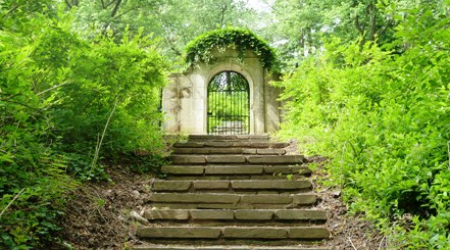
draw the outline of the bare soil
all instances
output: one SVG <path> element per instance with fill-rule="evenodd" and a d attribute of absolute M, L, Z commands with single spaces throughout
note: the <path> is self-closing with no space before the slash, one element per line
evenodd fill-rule
<path fill-rule="evenodd" d="M 61 236 L 65 242 L 73 246 L 73 248 L 78 250 L 97 249 L 111 250 L 120 249 L 126 249 L 126 245 L 136 241 L 134 234 L 137 228 L 140 224 L 130 216 L 131 210 L 141 214 L 145 209 L 145 202 L 149 196 L 151 184 L 154 179 L 154 175 L 142 175 L 131 173 L 128 169 L 118 166 L 107 170 L 112 182 L 98 183 L 88 183 L 81 186 L 70 195 L 70 199 L 67 203 L 66 214 L 61 224 L 62 227 Z"/>

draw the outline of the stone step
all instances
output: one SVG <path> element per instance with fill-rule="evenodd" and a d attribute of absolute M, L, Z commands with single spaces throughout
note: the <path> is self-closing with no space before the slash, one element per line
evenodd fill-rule
<path fill-rule="evenodd" d="M 315 205 L 317 201 L 317 196 L 311 193 L 293 194 L 238 194 L 216 193 L 153 193 L 149 199 L 153 207 L 160 208 L 172 208 L 177 209 L 181 208 L 192 209 L 245 209 L 265 208 L 269 209 L 276 208 L 295 208 Z"/>
<path fill-rule="evenodd" d="M 268 148 L 263 149 L 249 148 L 174 148 L 173 153 L 178 155 L 183 154 L 199 155 L 220 154 L 239 154 L 260 155 L 286 155 L 286 149 Z"/>
<path fill-rule="evenodd" d="M 328 248 L 313 248 L 294 246 L 288 246 L 284 247 L 276 246 L 268 246 L 260 247 L 256 246 L 240 245 L 226 245 L 204 246 L 194 246 L 172 245 L 165 245 L 143 244 L 145 245 L 133 246 L 132 245 L 131 249 L 136 250 L 331 250 Z"/>
<path fill-rule="evenodd" d="M 266 148 L 281 149 L 289 146 L 289 143 L 267 142 L 263 142 L 229 141 L 223 141 L 225 142 L 218 141 L 214 141 L 206 142 L 198 141 L 196 142 L 190 141 L 183 143 L 175 143 L 173 146 L 176 148 L 232 148 L 251 148 L 262 149 Z"/>
<path fill-rule="evenodd" d="M 161 168 L 162 173 L 169 175 L 182 176 L 223 176 L 232 178 L 235 176 L 245 176 L 249 177 L 249 175 L 254 176 L 262 175 L 275 176 L 286 174 L 310 175 L 311 171 L 308 167 L 304 166 L 294 165 L 168 165 Z"/>
<path fill-rule="evenodd" d="M 153 184 L 153 191 L 158 192 L 185 192 L 208 191 L 219 190 L 222 192 L 227 190 L 232 191 L 242 191 L 246 190 L 259 191 L 310 191 L 312 187 L 311 181 L 307 180 L 188 180 L 184 181 L 172 180 L 156 180 Z"/>
<path fill-rule="evenodd" d="M 304 156 L 300 155 L 172 155 L 167 158 L 174 164 L 268 164 L 272 165 L 291 164 L 302 164 L 306 162 Z"/>
<path fill-rule="evenodd" d="M 229 222 L 236 221 L 240 221 L 246 223 L 249 221 L 268 222 L 289 222 L 289 223 L 302 221 L 306 221 L 310 222 L 314 221 L 325 222 L 327 219 L 327 215 L 326 211 L 322 210 L 285 209 L 237 209 L 233 210 L 227 209 L 149 209 L 145 211 L 145 217 L 151 221 L 225 221 Z"/>
<path fill-rule="evenodd" d="M 295 180 L 299 181 L 307 179 L 310 176 L 307 174 L 301 174 L 303 175 L 295 174 L 278 174 L 274 175 L 264 174 L 259 175 L 216 175 L 200 176 L 178 175 L 171 175 L 166 177 L 166 180 L 180 180 L 184 181 L 189 180 L 213 180 L 217 181 L 226 180 Z"/>
<path fill-rule="evenodd" d="M 136 235 L 141 238 L 164 239 L 200 239 L 217 240 L 221 239 L 230 240 L 238 239 L 259 240 L 311 240 L 320 240 L 329 238 L 329 233 L 327 229 L 323 227 L 189 227 L 185 226 L 183 227 L 144 227 L 138 228 Z"/>
<path fill-rule="evenodd" d="M 231 141 L 229 140 L 238 141 L 266 141 L 270 140 L 270 136 L 266 135 L 189 135 L 188 140 L 191 141 Z"/>

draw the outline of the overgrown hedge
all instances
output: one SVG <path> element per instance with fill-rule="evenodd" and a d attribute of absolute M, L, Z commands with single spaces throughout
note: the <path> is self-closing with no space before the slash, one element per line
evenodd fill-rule
<path fill-rule="evenodd" d="M 63 248 L 64 243 L 55 238 L 54 232 L 58 230 L 58 219 L 64 213 L 65 193 L 76 186 L 79 180 L 98 180 L 107 179 L 102 162 L 112 162 L 120 155 L 144 150 L 150 154 L 147 166 L 155 166 L 153 159 L 158 161 L 163 149 L 159 125 L 160 115 L 158 111 L 160 90 L 166 81 L 166 63 L 155 49 L 152 40 L 140 37 L 118 42 L 103 36 L 90 40 L 83 39 L 71 29 L 70 15 L 46 12 L 46 7 L 40 12 L 26 12 L 27 3 L 23 3 L 17 12 L 13 11 L 1 22 L 0 39 L 0 249 L 47 249 L 49 244 L 60 244 L 58 248 Z M 0 16 L 6 16 L 7 6 L 0 10 Z"/>
<path fill-rule="evenodd" d="M 238 52 L 238 59 L 243 60 L 245 57 L 247 51 L 252 51 L 261 58 L 260 60 L 264 68 L 271 70 L 276 70 L 277 64 L 277 59 L 275 51 L 268 45 L 268 43 L 248 29 L 228 28 L 220 29 L 207 32 L 197 37 L 186 46 L 185 51 L 185 59 L 190 66 L 194 65 L 200 62 L 210 62 L 213 60 L 212 53 L 215 49 L 225 49 L 230 47 L 234 49 Z"/>
<path fill-rule="evenodd" d="M 450 170 L 449 166 L 450 118 L 450 33 L 447 26 L 450 19 L 434 20 L 432 10 L 411 10 L 397 29 L 396 40 L 390 48 L 408 47 L 404 52 L 391 53 L 389 45 L 382 48 L 369 42 L 362 47 L 359 41 L 342 45 L 336 40 L 328 42 L 324 55 L 304 62 L 292 76 L 286 78 L 281 84 L 285 89 L 284 97 L 287 101 L 288 112 L 287 121 L 283 126 L 283 134 L 289 137 L 294 136 L 306 142 L 309 154 L 324 154 L 332 160 L 328 167 L 332 177 L 328 185 L 339 185 L 344 188 L 343 197 L 352 212 L 362 213 L 377 224 L 388 236 L 389 249 L 450 249 Z"/>

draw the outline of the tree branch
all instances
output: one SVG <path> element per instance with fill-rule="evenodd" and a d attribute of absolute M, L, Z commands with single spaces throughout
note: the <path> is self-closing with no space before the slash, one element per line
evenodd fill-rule
<path fill-rule="evenodd" d="M 95 150 L 95 154 L 93 160 L 91 164 L 91 168 L 90 173 L 93 170 L 98 160 L 99 156 L 99 154 L 102 144 L 104 138 L 107 130 L 109 126 L 111 119 L 115 111 L 118 104 L 118 97 L 116 96 L 115 102 L 112 110 L 110 114 L 104 127 L 103 132 L 100 139 L 97 144 Z"/>
<path fill-rule="evenodd" d="M 223 28 L 225 24 L 224 25 L 225 18 L 225 14 L 227 10 L 227 6 L 225 5 L 226 6 L 222 6 L 221 13 L 220 27 L 221 26 Z"/>
<path fill-rule="evenodd" d="M 9 203 L 1 212 L 0 214 L 0 218 L 2 217 L 5 212 L 14 202 L 25 190 L 25 188 L 23 188 L 20 192 L 15 195 L 15 196 Z"/>
<path fill-rule="evenodd" d="M 370 4 L 368 7 L 368 9 L 370 16 L 370 31 L 369 38 L 372 42 L 373 41 L 375 40 L 376 28 L 376 10 L 377 10 L 374 4 Z"/>
<path fill-rule="evenodd" d="M 16 10 L 21 6 L 21 4 L 17 4 L 6 13 L 1 17 L 4 18 Z"/>
<path fill-rule="evenodd" d="M 106 4 L 106 8 L 110 6 L 116 2 L 116 0 L 112 0 L 112 1 Z"/>
<path fill-rule="evenodd" d="M 278 11 L 273 5 L 269 4 L 267 0 L 262 0 L 262 2 L 263 2 L 268 6 L 275 12 L 279 12 Z"/>
<path fill-rule="evenodd" d="M 69 1 L 70 0 L 65 0 L 66 5 L 70 8 L 74 7 L 73 6 Z"/>
<path fill-rule="evenodd" d="M 356 15 L 354 23 L 357 30 L 359 31 L 360 35 L 363 35 L 364 33 L 364 29 L 365 28 L 361 27 L 359 20 L 359 17 L 360 16 Z"/>
<path fill-rule="evenodd" d="M 116 15 L 120 5 L 122 1 L 123 0 L 117 0 L 115 5 L 114 8 L 111 13 L 111 17 L 114 17 Z"/>
<path fill-rule="evenodd" d="M 10 100 L 2 100 L 5 102 L 17 104 L 28 108 L 39 112 L 42 113 L 42 111 L 41 110 L 30 106 L 26 104 Z"/>
<path fill-rule="evenodd" d="M 132 11 L 137 10 L 141 7 L 140 6 L 136 6 L 134 7 L 129 9 L 125 11 L 123 11 L 119 14 L 118 14 L 112 18 L 116 19 L 126 14 L 127 14 Z"/>
<path fill-rule="evenodd" d="M 61 87 L 67 85 L 71 83 L 66 82 L 59 85 L 55 86 L 53 86 L 53 87 L 43 91 L 37 94 L 38 96 L 50 91 Z"/>

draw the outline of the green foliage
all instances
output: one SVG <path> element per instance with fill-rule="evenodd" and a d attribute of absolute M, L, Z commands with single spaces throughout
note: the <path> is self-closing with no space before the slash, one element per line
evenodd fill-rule
<path fill-rule="evenodd" d="M 151 41 L 137 36 L 132 40 L 123 40 L 120 44 L 116 44 L 112 39 L 101 39 L 90 44 L 84 49 L 78 49 L 73 52 L 69 66 L 70 70 L 67 76 L 69 84 L 53 92 L 54 96 L 60 95 L 59 101 L 49 110 L 60 129 L 54 132 L 54 137 L 60 139 L 63 152 L 94 156 L 95 150 L 102 140 L 101 151 L 101 157 L 110 159 L 121 152 L 130 152 L 134 150 L 146 150 L 154 153 L 163 148 L 159 125 L 161 116 L 158 111 L 160 90 L 165 83 L 165 63 L 153 48 Z M 87 167 L 80 172 L 90 173 L 91 164 L 80 164 Z"/>
<path fill-rule="evenodd" d="M 282 84 L 285 88 L 284 98 L 288 104 L 288 118 L 283 130 L 284 134 L 312 142 L 308 147 L 311 152 L 323 154 L 334 159 L 328 167 L 333 179 L 329 180 L 330 185 L 340 184 L 344 189 L 344 198 L 352 212 L 361 212 L 380 226 L 389 237 L 390 249 L 450 249 L 450 196 L 450 173 L 449 169 L 450 113 L 449 85 L 450 79 L 450 56 L 448 52 L 450 36 L 447 26 L 449 18 L 435 18 L 433 9 L 407 10 L 407 19 L 401 20 L 392 48 L 406 42 L 409 46 L 401 55 L 391 54 L 373 43 L 366 43 L 363 47 L 359 41 L 344 45 L 338 40 L 328 41 L 324 55 L 304 62 L 296 73 L 286 79 Z M 413 14 L 420 12 L 420 17 Z"/>
<path fill-rule="evenodd" d="M 67 191 L 73 189 L 79 180 L 103 180 L 108 178 L 104 170 L 104 164 L 114 160 L 119 153 L 130 154 L 136 151 L 145 151 L 148 155 L 144 164 L 151 172 L 165 162 L 161 160 L 164 149 L 160 130 L 159 97 L 161 88 L 166 82 L 166 63 L 155 48 L 153 40 L 139 35 L 125 36 L 120 42 L 100 35 L 92 40 L 82 39 L 72 28 L 70 14 L 56 13 L 57 5 L 51 1 L 40 9 L 23 1 L 17 4 L 1 5 L 13 8 L 0 9 L 0 16 L 8 16 L 1 22 L 0 37 L 0 228 L 0 249 L 46 249 L 49 244 L 59 244 L 54 234 L 58 229 L 58 221 L 63 214 Z M 52 12 L 46 12 L 52 6 Z"/>
<path fill-rule="evenodd" d="M 74 186 L 73 181 L 64 173 L 68 161 L 61 152 L 54 151 L 54 144 L 48 140 L 52 125 L 47 111 L 50 99 L 43 98 L 40 94 L 44 84 L 41 77 L 45 69 L 38 66 L 38 62 L 33 61 L 31 56 L 36 50 L 39 38 L 34 36 L 35 40 L 22 36 L 14 30 L 0 31 L 0 111 L 0 164 L 0 212 L 0 249 L 24 249 L 39 248 L 48 243 L 54 241 L 52 236 L 58 228 L 56 219 L 63 213 L 64 193 Z M 29 25 L 41 29 L 46 19 L 42 16 L 34 19 L 35 23 Z M 46 71 L 46 76 L 53 77 L 51 73 Z"/>
<path fill-rule="evenodd" d="M 185 59 L 189 64 L 191 66 L 201 62 L 209 63 L 213 59 L 212 54 L 215 49 L 219 50 L 229 48 L 236 49 L 240 60 L 244 60 L 247 51 L 252 51 L 261 58 L 260 60 L 264 68 L 271 70 L 275 70 L 277 63 L 275 52 L 265 41 L 249 30 L 245 29 L 229 28 L 210 31 L 196 38 L 187 45 L 185 51 Z"/>
<path fill-rule="evenodd" d="M 291 69 L 298 63 L 308 57 L 320 54 L 324 38 L 338 37 L 344 42 L 350 42 L 359 38 L 360 43 L 371 42 L 375 41 L 381 45 L 391 43 L 394 39 L 395 29 L 401 20 L 395 17 L 405 17 L 406 13 L 403 10 L 407 7 L 411 8 L 427 2 L 443 2 L 441 1 L 420 1 L 392 0 L 388 1 L 370 0 L 359 1 L 349 0 L 336 1 L 332 0 L 275 0 L 273 7 L 273 13 L 276 21 L 268 28 L 275 39 L 285 42 L 278 47 L 280 58 L 284 58 L 287 70 Z"/>
<path fill-rule="evenodd" d="M 68 7 L 74 10 L 76 17 L 74 24 L 78 30 L 84 30 L 87 37 L 94 37 L 99 34 L 109 34 L 120 40 L 124 35 L 123 30 L 128 27 L 130 36 L 138 34 L 139 29 L 143 28 L 143 34 L 160 38 L 159 44 L 163 54 L 173 61 L 181 61 L 182 52 L 185 45 L 197 36 L 205 32 L 230 25 L 237 27 L 248 27 L 250 19 L 254 17 L 254 11 L 246 7 L 245 0 L 186 0 L 182 1 L 172 0 L 151 0 L 131 1 L 113 0 L 109 1 L 95 0 L 69 0 L 65 1 Z"/>

